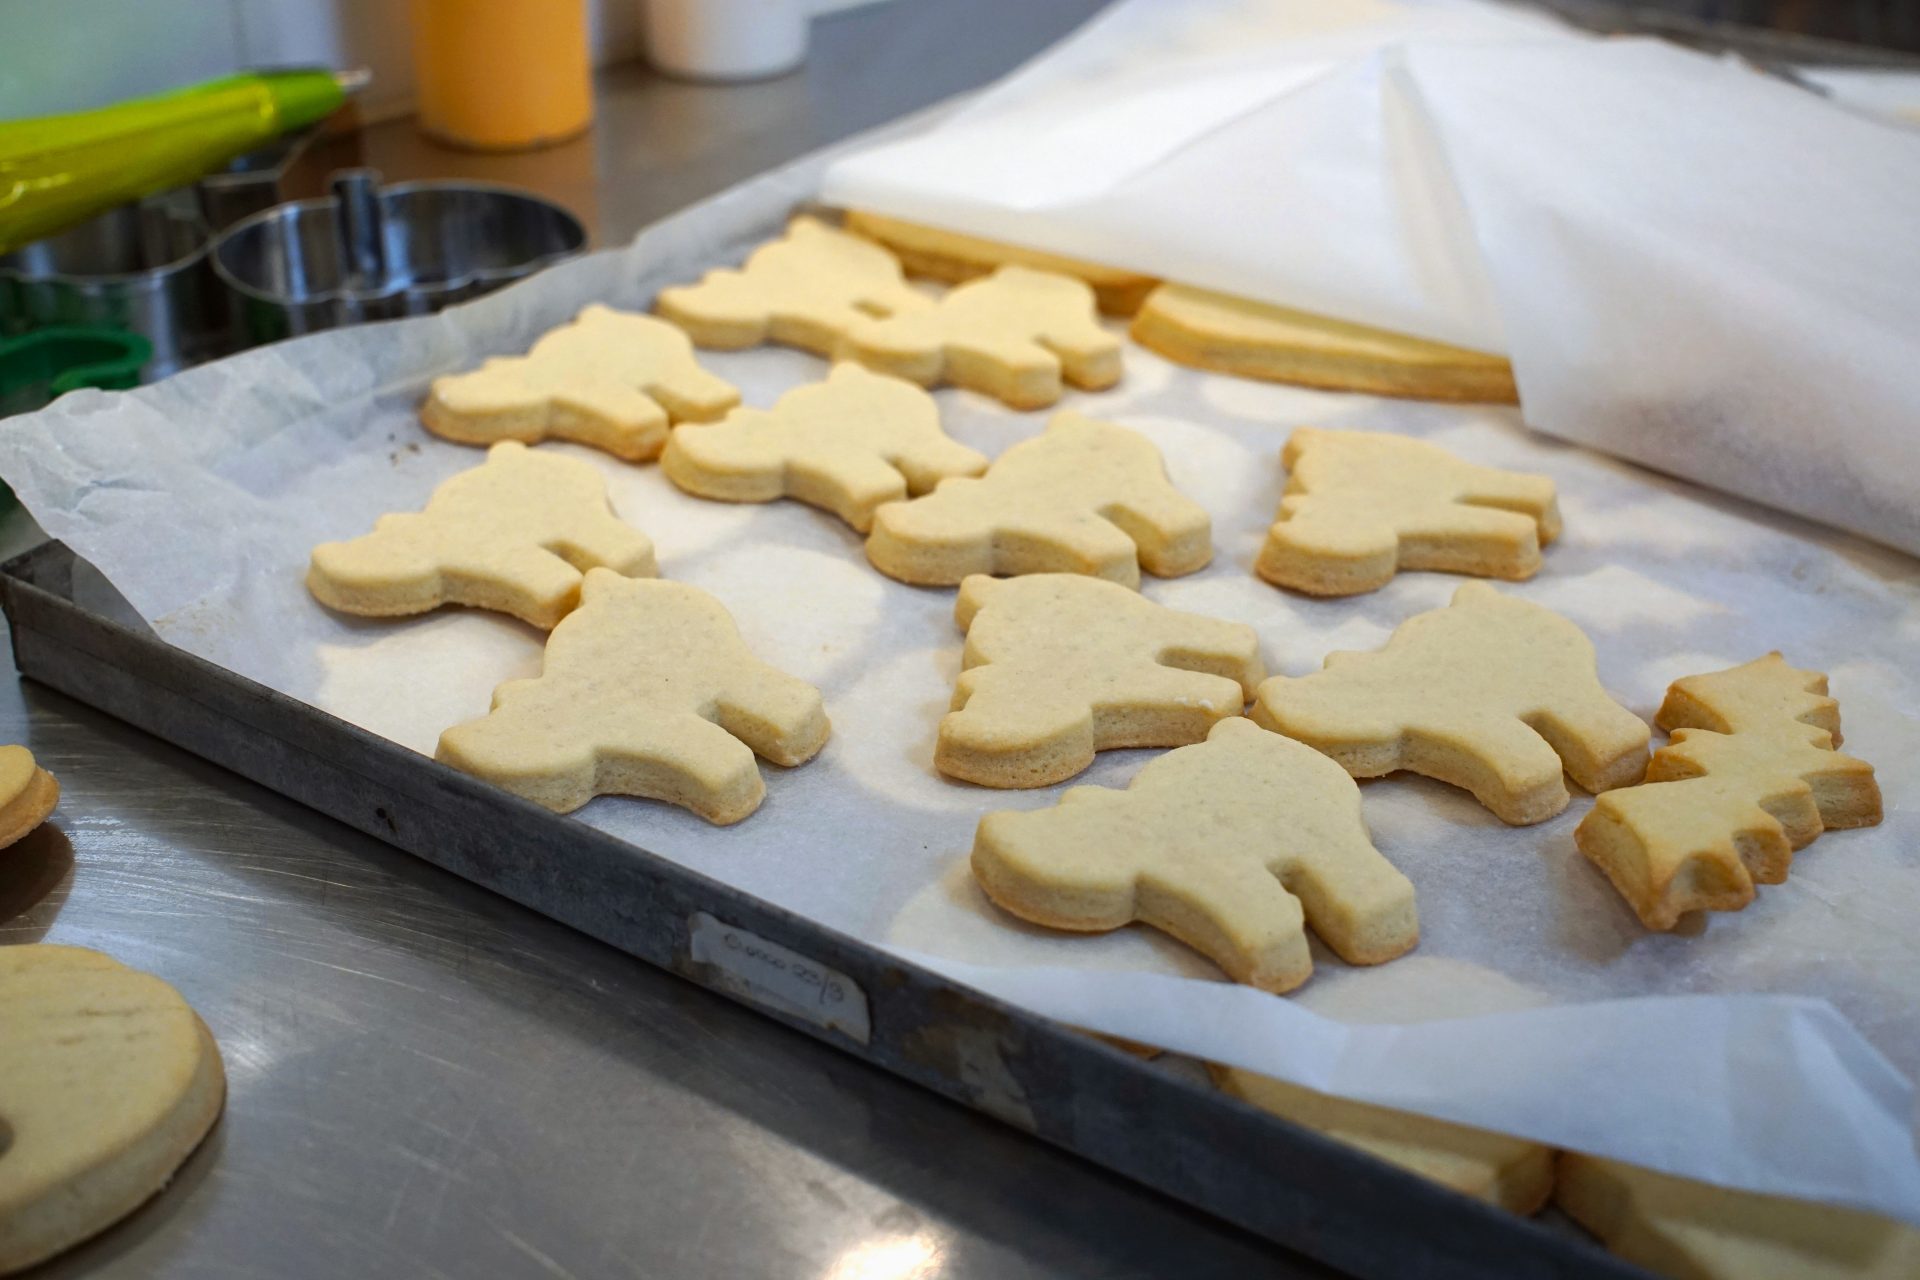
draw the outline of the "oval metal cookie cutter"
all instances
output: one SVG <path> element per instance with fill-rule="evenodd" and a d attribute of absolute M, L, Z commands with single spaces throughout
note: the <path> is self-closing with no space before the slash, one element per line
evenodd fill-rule
<path fill-rule="evenodd" d="M 581 250 L 587 241 L 584 226 L 565 209 L 541 198 L 508 187 L 435 181 L 412 182 L 380 187 L 377 171 L 355 168 L 330 178 L 331 196 L 281 205 L 241 221 L 219 236 L 213 247 L 213 268 L 232 293 L 242 343 L 248 345 L 358 322 L 421 314 L 494 290 Z"/>

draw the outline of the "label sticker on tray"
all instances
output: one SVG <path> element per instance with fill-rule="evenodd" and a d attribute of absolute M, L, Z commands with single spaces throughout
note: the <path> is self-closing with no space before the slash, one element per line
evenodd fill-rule
<path fill-rule="evenodd" d="M 846 975 L 791 950 L 699 911 L 689 918 L 689 954 L 694 963 L 708 966 L 716 985 L 730 992 L 826 1029 L 837 1030 L 864 1045 L 871 1038 L 868 1003 L 862 988 Z"/>

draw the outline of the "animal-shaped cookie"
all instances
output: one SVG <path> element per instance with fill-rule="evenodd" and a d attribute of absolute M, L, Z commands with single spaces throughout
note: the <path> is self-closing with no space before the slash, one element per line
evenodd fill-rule
<path fill-rule="evenodd" d="M 571 812 L 598 794 L 642 796 L 680 805 L 717 824 L 736 823 L 757 809 L 765 793 L 754 753 L 785 767 L 804 763 L 822 748 L 830 730 L 818 690 L 754 657 L 721 603 L 696 587 L 666 580 L 625 578 L 597 568 L 584 579 L 581 606 L 559 624 L 548 639 L 541 676 L 507 682 L 496 689 L 488 715 L 444 731 L 435 758 L 558 812 Z"/>
<path fill-rule="evenodd" d="M 1454 1190 L 1525 1216 L 1538 1212 L 1553 1191 L 1554 1151 L 1541 1143 L 1319 1092 L 1237 1067 L 1212 1066 L 1211 1073 L 1221 1089 L 1256 1106 Z"/>
<path fill-rule="evenodd" d="M 1220 373 L 1341 391 L 1432 400 L 1518 403 L 1512 364 L 1502 357 L 1307 312 L 1168 282 L 1147 294 L 1129 331 L 1133 340 L 1173 361 Z"/>
<path fill-rule="evenodd" d="M 900 264 L 880 245 L 804 216 L 792 219 L 783 238 L 758 247 L 739 270 L 719 269 L 709 272 L 698 284 L 662 290 L 655 304 L 659 314 L 678 325 L 702 348 L 741 349 L 771 341 L 829 356 L 854 324 L 873 317 L 907 313 L 929 308 L 933 301 L 904 282 Z"/>
<path fill-rule="evenodd" d="M 1042 434 L 1015 445 L 994 461 L 983 477 L 948 479 L 924 497 L 879 508 L 865 549 L 872 564 L 891 577 L 921 585 L 953 585 L 975 572 L 1003 576 L 1044 572 L 1080 573 L 1137 587 L 1140 569 L 1168 578 L 1202 569 L 1211 558 L 1211 523 L 1205 511 L 1170 485 L 1157 449 L 1139 433 L 1069 412 L 1056 414 Z"/>
<path fill-rule="evenodd" d="M 213 1126 L 223 1105 L 225 1081 L 218 1049 L 203 1023 L 172 986 L 91 949 L 51 944 L 0 945 L 0 1184 L 0 1274 L 11 1274 L 72 1246 L 128 1215 L 162 1189 Z"/>
<path fill-rule="evenodd" d="M 1335 763 L 1310 749 L 1237 718 L 1216 723 L 1205 742 L 1177 749 L 1149 762 L 1125 791 L 1076 786 L 1049 810 L 989 813 L 978 826 L 972 857 L 973 874 L 991 899 L 1017 916 L 1044 926 L 1084 932 L 1107 931 L 1137 920 L 1160 929 L 1206 955 L 1236 980 L 1273 992 L 1289 991 L 1309 978 L 1312 966 L 1302 920 L 1348 963 L 1375 964 L 1400 956 L 1418 941 L 1413 887 L 1370 843 L 1357 786 Z"/>
<path fill-rule="evenodd" d="M 1093 289 L 1100 311 L 1117 316 L 1132 316 L 1160 281 L 1131 271 L 911 222 L 861 210 L 849 210 L 845 221 L 849 230 L 876 241 L 890 249 L 908 273 L 957 284 L 983 276 L 1007 264 L 1019 265 L 1082 279 Z"/>
<path fill-rule="evenodd" d="M 508 613 L 546 630 L 556 625 L 578 602 L 583 571 L 601 566 L 623 576 L 651 576 L 657 571 L 653 547 L 646 535 L 618 519 L 611 510 L 600 473 L 585 462 L 506 441 L 492 446 L 484 464 L 451 477 L 436 489 L 422 512 L 381 516 L 370 534 L 348 541 L 321 544 L 313 551 L 306 583 L 314 596 L 329 607 L 366 617 L 417 614 L 451 602 Z"/>
<path fill-rule="evenodd" d="M 1404 769 L 1465 788 L 1505 822 L 1521 826 L 1551 818 L 1570 802 L 1562 771 L 1588 791 L 1599 792 L 1639 781 L 1645 771 L 1650 733 L 1645 723 L 1609 698 L 1598 682 L 1593 646 L 1576 625 L 1551 611 L 1478 582 L 1460 586 L 1449 607 L 1420 614 L 1401 624 L 1380 651 L 1333 653 L 1322 671 L 1300 678 L 1272 677 L 1258 689 L 1253 714 L 1257 722 L 1324 751 L 1356 777 L 1373 777 Z"/>
<path fill-rule="evenodd" d="M 1831 1205 L 1729 1189 L 1566 1150 L 1557 1159 L 1554 1204 L 1618 1255 L 1656 1274 L 1683 1280 L 1911 1280 L 1920 1274 L 1920 1229 L 1878 1215 Z"/>
<path fill-rule="evenodd" d="M 1053 405 L 1062 395 L 1062 380 L 1086 391 L 1102 389 L 1117 383 L 1121 375 L 1121 342 L 1099 324 L 1092 290 L 1080 279 L 1009 265 L 984 278 L 953 288 L 930 309 L 861 322 L 850 329 L 837 354 L 928 387 L 946 383 L 986 393 L 1019 410 Z"/>
<path fill-rule="evenodd" d="M 943 478 L 980 475 L 988 459 L 943 434 L 934 398 L 914 384 L 870 372 L 858 364 L 840 363 L 823 382 L 805 385 L 783 394 L 771 411 L 737 408 L 720 423 L 675 428 L 660 462 L 667 476 L 679 488 L 702 497 L 735 502 L 764 502 L 787 496 L 830 511 L 865 534 L 879 505 L 930 492 Z"/>
<path fill-rule="evenodd" d="M 573 322 L 543 335 L 525 356 L 489 359 L 478 370 L 435 379 L 422 410 L 422 421 L 434 433 L 461 443 L 488 444 L 505 439 L 532 443 L 553 437 L 591 445 L 633 462 L 655 458 L 665 444 L 669 421 L 711 421 L 740 403 L 737 389 L 698 365 L 688 338 L 677 327 L 652 317 L 591 304 Z"/>
<path fill-rule="evenodd" d="M 1575 831 L 1576 844 L 1609 878 L 1648 928 L 1668 930 L 1689 910 L 1741 910 L 1755 898 L 1755 884 L 1784 882 L 1794 854 L 1825 830 L 1875 825 L 1882 817 L 1881 798 L 1871 765 L 1837 751 L 1840 714 L 1822 673 L 1791 668 L 1777 652 L 1728 670 L 1683 679 L 1672 685 L 1655 722 L 1672 734 L 1670 743 L 1654 753 L 1645 784 L 1606 793 Z"/>
<path fill-rule="evenodd" d="M 1255 567 L 1259 575 L 1274 584 L 1315 595 L 1338 596 L 1370 591 L 1386 585 L 1398 570 L 1435 570 L 1517 580 L 1530 577 L 1540 568 L 1540 548 L 1559 534 L 1560 520 L 1553 483 L 1549 478 L 1471 464 L 1426 441 L 1390 434 L 1301 428 L 1292 434 L 1282 454 L 1289 476 L 1277 523 L 1272 526 Z"/>
<path fill-rule="evenodd" d="M 0 746 L 0 849 L 16 843 L 42 824 L 57 806 L 60 794 L 59 784 L 52 774 L 40 767 L 28 749 L 18 745 Z"/>
<path fill-rule="evenodd" d="M 1066 780 L 1091 765 L 1097 751 L 1129 747 L 1172 747 L 1201 742 L 1215 722 L 1239 715 L 1266 672 L 1252 627 L 1165 608 L 1116 583 L 1072 574 L 1042 574 L 1006 579 L 970 575 L 960 586 L 954 617 L 968 635 L 950 712 L 940 722 L 934 764 L 945 775 L 996 788 L 1040 787 Z"/>

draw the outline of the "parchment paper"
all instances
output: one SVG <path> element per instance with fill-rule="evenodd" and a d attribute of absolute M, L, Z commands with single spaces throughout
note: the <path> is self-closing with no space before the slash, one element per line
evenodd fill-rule
<path fill-rule="evenodd" d="M 1282 485 L 1278 448 L 1296 424 L 1404 431 L 1483 462 L 1546 472 L 1561 485 L 1567 532 L 1535 581 L 1511 589 L 1569 615 L 1594 637 L 1603 679 L 1634 710 L 1650 715 L 1669 680 L 1782 648 L 1796 664 L 1829 670 L 1845 711 L 1848 749 L 1878 764 L 1890 811 L 1882 828 L 1826 835 L 1747 910 L 1674 935 L 1648 935 L 1570 840 L 1586 799 L 1549 824 L 1510 830 L 1461 792 L 1411 777 L 1367 784 L 1364 804 L 1377 844 L 1416 884 L 1423 929 L 1417 952 L 1361 971 L 1317 950 L 1317 975 L 1292 999 L 1237 988 L 1184 948 L 1141 928 L 1100 937 L 1056 936 L 998 914 L 974 889 L 964 864 L 981 813 L 1053 804 L 1060 791 L 995 792 L 944 781 L 931 768 L 932 741 L 960 661 L 950 592 L 894 584 L 865 564 L 858 538 L 830 516 L 795 503 L 730 507 L 678 494 L 658 472 L 564 445 L 605 473 L 618 511 L 656 539 L 663 572 L 715 592 L 758 654 L 823 688 L 835 734 L 812 764 L 769 774 L 764 808 L 725 830 L 662 804 L 603 797 L 577 819 L 1069 1022 L 1300 1079 L 1309 1084 L 1728 1183 L 1920 1216 L 1909 1085 L 1920 1058 L 1916 765 L 1920 758 L 1920 693 L 1911 656 L 1920 632 L 1920 590 L 1912 560 L 1525 433 L 1514 414 L 1315 393 L 1183 371 L 1130 346 L 1122 386 L 1065 403 L 1146 433 L 1164 450 L 1172 479 L 1214 515 L 1216 561 L 1203 573 L 1144 586 L 1153 600 L 1255 624 L 1275 672 L 1312 671 L 1330 649 L 1375 647 L 1407 615 L 1445 603 L 1458 579 L 1410 573 L 1376 594 L 1331 603 L 1286 595 L 1249 572 Z M 758 180 L 648 230 L 629 249 L 592 256 L 441 316 L 326 334 L 257 351 L 128 394 L 75 393 L 36 415 L 0 421 L 0 471 L 47 530 L 95 563 L 169 642 L 425 753 L 445 726 L 483 713 L 496 682 L 537 673 L 543 636 L 517 622 L 469 610 L 387 622 L 346 620 L 315 605 L 301 583 L 312 545 L 365 532 L 383 512 L 417 509 L 438 481 L 481 460 L 478 452 L 429 437 L 413 417 L 429 376 L 525 346 L 590 300 L 644 307 L 656 289 L 742 255 L 818 187 L 818 160 Z M 826 368 L 813 357 L 771 349 L 705 358 L 759 407 Z M 965 392 L 938 393 L 952 435 L 993 454 L 1044 425 Z M 1122 785 L 1152 753 L 1109 753 L 1077 781 Z"/>
<path fill-rule="evenodd" d="M 1447 0 L 1129 0 L 928 131 L 847 157 L 827 174 L 828 199 L 1511 356 L 1528 424 L 1538 429 L 1920 553 L 1920 149 L 1920 134 L 1747 69 L 1651 40 L 1596 40 L 1496 5 Z"/>

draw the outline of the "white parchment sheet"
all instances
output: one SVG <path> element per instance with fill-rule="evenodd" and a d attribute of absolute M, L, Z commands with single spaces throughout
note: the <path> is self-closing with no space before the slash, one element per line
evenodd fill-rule
<path fill-rule="evenodd" d="M 1512 7 L 1462 0 L 1125 0 L 928 131 L 847 157 L 826 175 L 827 199 L 1510 355 L 1530 426 L 1920 553 L 1920 132 L 1848 109 L 1748 68 L 1649 40 L 1592 39 Z"/>
<path fill-rule="evenodd" d="M 752 819 L 723 830 L 661 803 L 602 797 L 579 819 L 839 929 L 912 953 L 976 985 L 1080 1025 L 1280 1074 L 1317 1086 L 1731 1184 L 1857 1204 L 1920 1219 L 1910 1076 L 1920 1068 L 1920 812 L 1920 566 L 1907 557 L 1528 434 L 1511 411 L 1385 402 L 1201 375 L 1129 346 L 1122 386 L 1064 403 L 1152 437 L 1177 485 L 1213 513 L 1217 558 L 1203 573 L 1144 585 L 1150 599 L 1255 625 L 1274 672 L 1307 673 L 1333 648 L 1373 648 L 1407 615 L 1445 604 L 1459 579 L 1410 573 L 1374 595 L 1320 602 L 1276 591 L 1249 571 L 1283 483 L 1277 451 L 1295 425 L 1393 430 L 1433 440 L 1479 462 L 1549 473 L 1560 485 L 1567 529 L 1536 580 L 1510 589 L 1572 617 L 1593 637 L 1607 687 L 1649 717 L 1670 680 L 1782 648 L 1795 664 L 1831 671 L 1850 750 L 1877 764 L 1889 807 L 1883 827 L 1826 835 L 1747 911 L 1672 935 L 1647 934 L 1570 839 L 1588 800 L 1535 828 L 1507 829 L 1464 793 L 1408 776 L 1365 784 L 1365 811 L 1378 845 L 1416 884 L 1423 940 L 1411 956 L 1361 971 L 1317 950 L 1315 978 L 1289 999 L 1235 986 L 1180 946 L 1138 927 L 1101 937 L 1056 936 L 1000 915 L 975 890 L 964 864 L 981 813 L 1053 804 L 1060 791 L 996 792 L 946 781 L 931 768 L 932 742 L 961 658 L 950 590 L 908 588 L 869 568 L 856 535 L 827 514 L 793 503 L 733 507 L 680 495 L 658 471 L 564 445 L 606 474 L 618 512 L 656 539 L 663 573 L 715 592 L 759 655 L 823 688 L 834 734 L 819 758 L 796 770 L 768 769 L 768 799 Z M 504 617 L 455 609 L 412 620 L 354 621 L 319 608 L 301 581 L 312 545 L 365 532 L 383 512 L 418 509 L 438 481 L 482 459 L 419 428 L 414 413 L 430 376 L 524 347 L 589 301 L 644 307 L 657 288 L 740 256 L 817 188 L 821 161 L 807 161 L 656 225 L 625 250 L 598 254 L 441 316 L 336 332 L 260 350 L 128 394 L 75 393 L 38 414 L 0 421 L 0 472 L 44 526 L 101 569 L 168 642 L 425 753 L 445 726 L 483 713 L 497 682 L 538 672 L 542 634 Z M 705 358 L 757 407 L 826 371 L 820 359 L 772 349 Z M 1045 414 L 1016 414 L 967 392 L 937 395 L 951 434 L 993 455 L 1042 429 Z M 1152 753 L 1108 753 L 1080 781 L 1122 786 Z"/>

